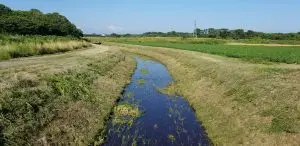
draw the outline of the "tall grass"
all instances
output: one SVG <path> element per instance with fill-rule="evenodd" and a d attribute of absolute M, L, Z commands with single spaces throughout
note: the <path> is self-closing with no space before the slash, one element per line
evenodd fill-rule
<path fill-rule="evenodd" d="M 13 58 L 24 57 L 26 57 L 36 55 L 50 54 L 69 51 L 81 48 L 91 46 L 88 42 L 78 39 L 70 37 L 47 36 L 18 36 L 0 35 L 0 60 L 5 60 Z"/>

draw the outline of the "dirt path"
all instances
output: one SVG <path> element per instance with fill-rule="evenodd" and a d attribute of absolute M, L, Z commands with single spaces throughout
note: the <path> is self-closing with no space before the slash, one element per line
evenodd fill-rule
<path fill-rule="evenodd" d="M 57 65 L 64 64 L 68 64 L 77 59 L 81 57 L 92 57 L 104 52 L 108 51 L 109 48 L 107 46 L 93 45 L 91 48 L 80 50 L 75 51 L 61 54 L 48 55 L 42 56 L 38 56 L 23 58 L 12 59 L 7 61 L 1 61 L 0 64 L 0 70 L 3 69 L 8 68 L 32 66 L 43 64 L 48 64 Z"/>

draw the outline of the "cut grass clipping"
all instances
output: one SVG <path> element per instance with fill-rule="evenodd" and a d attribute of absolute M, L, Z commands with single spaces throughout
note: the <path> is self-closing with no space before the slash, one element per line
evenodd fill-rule
<path fill-rule="evenodd" d="M 133 124 L 133 120 L 139 117 L 140 117 L 141 113 L 137 105 L 135 105 L 127 103 L 124 103 L 120 104 L 115 107 L 114 108 L 114 117 L 112 123 L 115 125 L 119 125 L 126 124 L 130 126 Z"/>

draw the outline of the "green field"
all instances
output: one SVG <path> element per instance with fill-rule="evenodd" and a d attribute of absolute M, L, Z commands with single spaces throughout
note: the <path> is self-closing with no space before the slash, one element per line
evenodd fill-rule
<path fill-rule="evenodd" d="M 292 64 L 300 64 L 300 46 L 257 46 L 235 45 L 229 45 L 225 44 L 226 40 L 210 39 L 184 39 L 176 38 L 172 39 L 168 38 L 121 38 L 98 38 L 99 41 L 115 42 L 122 43 L 138 45 L 150 46 L 159 47 L 163 47 L 187 50 L 195 51 L 213 54 L 230 57 L 239 58 L 243 59 L 248 61 L 261 63 L 274 62 L 278 62 Z M 98 40 L 94 38 L 90 40 Z"/>

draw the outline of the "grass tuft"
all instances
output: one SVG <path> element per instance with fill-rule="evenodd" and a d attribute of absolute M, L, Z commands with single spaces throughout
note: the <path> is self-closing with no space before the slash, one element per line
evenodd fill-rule
<path fill-rule="evenodd" d="M 137 82 L 137 84 L 141 85 L 146 83 L 147 82 L 143 79 L 138 79 Z"/>
<path fill-rule="evenodd" d="M 175 139 L 174 135 L 170 134 L 168 136 L 169 141 L 173 143 L 176 141 L 176 137 Z"/>

